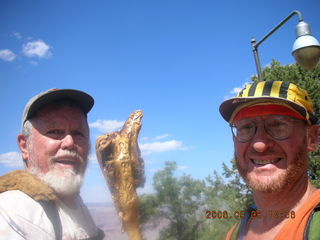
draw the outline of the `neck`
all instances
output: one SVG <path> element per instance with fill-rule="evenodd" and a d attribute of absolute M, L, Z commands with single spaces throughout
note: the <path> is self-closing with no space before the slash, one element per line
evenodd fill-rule
<path fill-rule="evenodd" d="M 245 239 L 257 239 L 261 240 L 266 239 L 273 239 L 281 229 L 287 221 L 295 217 L 297 211 L 310 197 L 317 189 L 308 181 L 307 174 L 290 186 L 286 186 L 283 190 L 274 193 L 254 192 L 253 194 L 255 203 L 257 207 L 257 211 L 260 217 L 255 217 L 250 219 L 250 222 L 247 226 L 247 230 Z"/>
<path fill-rule="evenodd" d="M 76 209 L 78 205 L 77 204 L 77 194 L 69 195 L 65 195 L 57 194 L 58 197 L 61 202 L 69 208 L 74 209 Z"/>
<path fill-rule="evenodd" d="M 306 175 L 290 186 L 288 186 L 284 189 L 280 191 L 273 193 L 255 192 L 253 193 L 254 199 L 257 209 L 263 213 L 267 213 L 271 211 L 296 211 L 313 193 L 316 189 L 309 181 Z"/>

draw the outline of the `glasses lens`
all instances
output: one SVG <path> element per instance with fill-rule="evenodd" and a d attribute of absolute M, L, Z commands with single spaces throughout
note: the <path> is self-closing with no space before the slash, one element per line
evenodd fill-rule
<path fill-rule="evenodd" d="M 243 142 L 249 141 L 252 138 L 255 133 L 256 129 L 256 125 L 253 121 L 247 120 L 246 119 L 241 121 L 234 126 L 232 126 L 233 135 L 240 141 Z"/>
<path fill-rule="evenodd" d="M 276 117 L 268 118 L 265 122 L 265 128 L 268 133 L 274 138 L 278 140 L 283 140 L 289 137 L 289 136 L 292 131 L 293 127 L 292 123 L 292 119 L 288 117 L 282 117 L 278 116 L 280 117 Z"/>
<path fill-rule="evenodd" d="M 294 126 L 293 122 L 296 121 L 300 121 L 286 116 L 273 116 L 268 118 L 263 122 L 264 124 L 265 131 L 272 137 L 277 140 L 283 140 L 289 137 L 293 130 Z M 233 134 L 240 142 L 246 142 L 252 139 L 257 129 L 257 122 L 256 124 L 253 120 L 247 119 L 243 119 L 236 124 L 231 126 Z"/>

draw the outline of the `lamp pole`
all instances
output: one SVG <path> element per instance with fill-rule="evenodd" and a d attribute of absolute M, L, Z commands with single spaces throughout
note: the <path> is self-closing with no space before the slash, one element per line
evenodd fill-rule
<path fill-rule="evenodd" d="M 293 50 L 293 54 L 297 60 L 298 63 L 303 67 L 307 69 L 312 69 L 317 63 L 320 57 L 320 45 L 318 41 L 311 35 L 311 31 L 309 25 L 303 21 L 302 15 L 299 11 L 295 10 L 283 20 L 276 26 L 266 35 L 259 41 L 257 42 L 255 38 L 251 38 L 251 44 L 253 52 L 257 70 L 258 76 L 259 81 L 263 81 L 261 68 L 258 51 L 258 47 L 270 36 L 277 30 L 293 16 L 297 15 L 299 19 L 299 23 L 296 27 L 296 31 L 297 39 L 294 45 Z M 302 36 L 307 39 L 302 44 L 300 40 Z M 306 53 L 306 50 L 301 50 L 307 48 L 313 52 L 310 56 L 310 51 Z M 297 55 L 298 50 L 300 54 L 298 60 Z M 312 62 L 312 64 L 306 64 L 306 62 Z M 301 61 L 301 52 L 303 56 Z"/>

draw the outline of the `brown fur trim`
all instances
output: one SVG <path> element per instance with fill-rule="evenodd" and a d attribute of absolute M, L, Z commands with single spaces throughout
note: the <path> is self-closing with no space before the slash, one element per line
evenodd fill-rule
<path fill-rule="evenodd" d="M 4 175 L 0 177 L 0 193 L 11 190 L 19 190 L 23 192 L 32 198 L 37 201 L 43 200 L 44 201 L 56 200 L 57 198 L 53 190 L 36 177 L 26 171 L 20 170 L 15 170 Z"/>

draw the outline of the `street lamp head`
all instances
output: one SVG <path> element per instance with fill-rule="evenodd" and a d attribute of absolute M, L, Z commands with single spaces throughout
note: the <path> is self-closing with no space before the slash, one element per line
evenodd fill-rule
<path fill-rule="evenodd" d="M 317 39 L 312 36 L 310 27 L 307 23 L 303 21 L 302 15 L 299 11 L 295 10 L 283 20 L 258 42 L 257 43 L 255 39 L 251 39 L 251 44 L 254 56 L 257 69 L 258 77 L 259 81 L 263 81 L 262 73 L 260 63 L 258 52 L 258 46 L 262 43 L 292 17 L 292 16 L 297 15 L 299 19 L 299 22 L 296 27 L 296 40 L 293 46 L 292 54 L 299 65 L 303 68 L 307 70 L 311 70 L 316 66 L 319 61 L 320 57 L 320 45 Z"/>
<path fill-rule="evenodd" d="M 312 36 L 311 31 L 311 30 L 308 24 L 303 21 L 301 21 L 297 24 L 296 29 L 296 34 L 297 38 L 293 45 L 292 54 L 294 57 L 297 63 L 303 68 L 307 70 L 310 70 L 314 68 L 317 64 L 320 58 L 320 45 L 317 39 Z"/>

